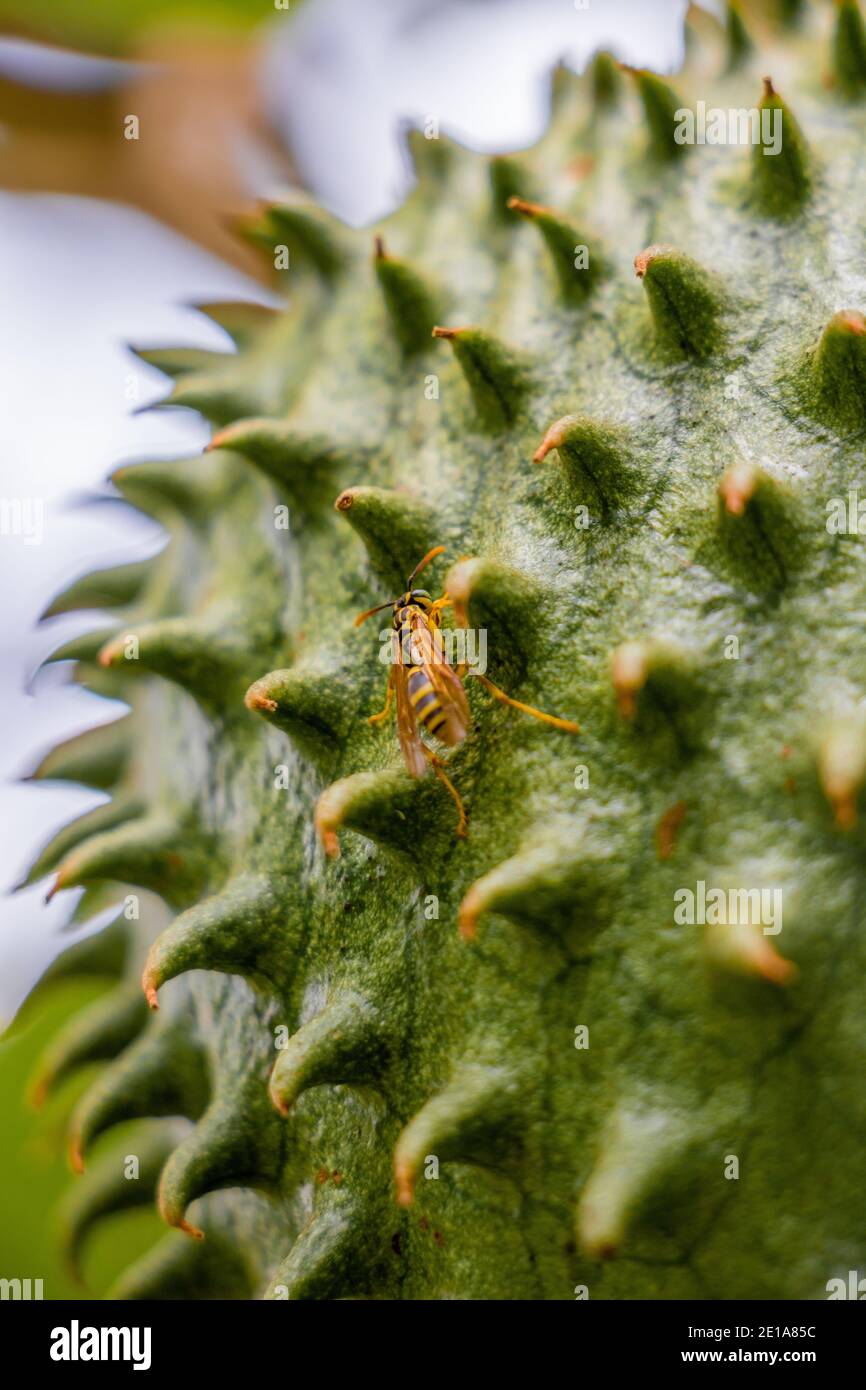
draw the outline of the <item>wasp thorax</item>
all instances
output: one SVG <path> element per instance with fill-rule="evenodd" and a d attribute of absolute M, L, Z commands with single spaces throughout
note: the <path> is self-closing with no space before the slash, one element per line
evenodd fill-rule
<path fill-rule="evenodd" d="M 418 589 L 406 592 L 394 602 L 394 626 L 399 628 L 405 609 L 412 607 L 420 608 L 426 613 L 430 613 L 433 608 L 433 602 L 431 594 L 427 590 Z"/>

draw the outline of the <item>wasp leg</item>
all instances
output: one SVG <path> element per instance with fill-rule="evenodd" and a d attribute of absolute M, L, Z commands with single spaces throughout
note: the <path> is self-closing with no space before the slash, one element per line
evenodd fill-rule
<path fill-rule="evenodd" d="M 394 692 L 392 675 L 390 672 L 388 682 L 386 689 L 386 696 L 384 706 L 380 712 L 372 716 L 368 716 L 367 722 L 372 725 L 378 725 L 388 716 L 393 699 Z"/>
<path fill-rule="evenodd" d="M 477 672 L 470 673 L 483 684 L 494 699 L 505 705 L 519 710 L 543 722 L 568 732 L 576 734 L 580 732 L 579 725 L 574 722 L 551 715 L 510 697 L 495 685 L 485 676 Z"/>
<path fill-rule="evenodd" d="M 468 831 L 468 822 L 463 802 L 457 790 L 444 771 L 444 765 L 441 759 L 427 746 L 423 745 L 425 754 L 436 776 L 444 785 L 452 797 L 458 809 L 459 819 L 456 834 L 459 838 L 466 838 Z"/>
<path fill-rule="evenodd" d="M 431 613 L 437 613 L 446 608 L 453 606 L 453 602 L 447 593 L 433 602 L 431 609 Z"/>

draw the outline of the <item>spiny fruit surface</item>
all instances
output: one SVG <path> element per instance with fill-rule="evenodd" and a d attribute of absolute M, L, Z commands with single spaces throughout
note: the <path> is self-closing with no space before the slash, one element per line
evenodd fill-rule
<path fill-rule="evenodd" d="M 122 467 L 113 478 L 126 500 L 165 523 L 171 544 L 150 564 L 87 580 L 63 605 L 120 605 L 115 627 L 58 651 L 97 692 L 129 701 L 125 719 L 50 753 L 39 772 L 111 790 L 112 798 L 45 849 L 31 875 L 86 888 L 79 921 L 121 886 L 142 908 L 128 943 L 123 914 L 102 940 L 124 980 L 46 1059 L 41 1094 L 81 1061 L 112 1058 L 73 1118 L 72 1160 L 87 1169 L 68 1220 L 77 1252 L 93 1222 L 129 1200 L 97 1141 L 121 1120 L 142 1119 L 145 1183 L 174 1232 L 117 1286 L 119 1297 L 571 1299 L 577 1286 L 594 1298 L 815 1298 L 864 1258 L 864 916 L 866 588 L 860 537 L 827 529 L 827 505 L 859 482 L 866 431 L 866 357 L 862 159 L 866 90 L 860 14 L 849 2 L 833 13 L 786 4 L 693 22 L 686 69 L 670 83 L 599 56 L 581 78 L 557 72 L 550 129 L 533 151 L 490 161 L 442 139 L 412 138 L 419 186 L 374 236 L 351 232 L 297 199 L 270 205 L 242 226 L 270 258 L 289 249 L 285 312 L 228 304 L 205 309 L 236 340 L 237 354 L 143 353 L 176 380 L 170 402 L 202 411 L 217 429 L 204 458 Z M 386 685 L 374 623 L 355 631 L 354 615 L 401 589 L 414 563 L 435 544 L 448 547 L 424 579 L 487 637 L 489 676 L 515 697 L 581 723 L 580 737 L 522 719 L 467 681 L 475 727 L 447 764 L 469 810 L 469 838 L 456 839 L 454 806 L 440 782 L 404 773 L 392 725 L 369 727 Z M 697 103 L 783 113 L 783 150 L 677 143 L 675 111 Z M 767 935 L 758 921 L 679 924 L 675 894 L 701 885 L 781 893 L 784 931 Z"/>

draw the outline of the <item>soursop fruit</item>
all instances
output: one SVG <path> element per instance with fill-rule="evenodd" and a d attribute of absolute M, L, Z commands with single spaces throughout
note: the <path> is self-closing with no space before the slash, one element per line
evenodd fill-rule
<path fill-rule="evenodd" d="M 153 561 L 84 579 L 54 606 L 116 609 L 116 625 L 56 651 L 96 693 L 128 701 L 125 717 L 54 750 L 38 773 L 111 791 L 111 801 L 60 833 L 30 874 L 84 890 L 76 920 L 119 900 L 118 923 L 71 955 L 68 967 L 119 969 L 117 988 L 53 1045 L 35 1085 L 41 1096 L 83 1061 L 108 1063 L 72 1118 L 72 1165 L 86 1169 L 65 1213 L 71 1249 L 80 1252 L 94 1223 L 133 1200 L 154 1200 L 172 1231 L 114 1290 L 115 1297 L 345 1299 L 813 1298 L 865 1258 L 864 835 L 866 831 L 866 584 L 858 506 L 866 431 L 866 352 L 862 156 L 866 127 L 866 40 L 859 7 L 779 3 L 690 19 L 686 68 L 671 81 L 598 55 L 584 74 L 555 73 L 550 128 L 533 151 L 489 159 L 442 138 L 409 137 L 419 181 L 404 207 L 371 232 L 352 232 L 297 195 L 263 206 L 238 226 L 281 271 L 286 307 L 201 306 L 235 340 L 236 353 L 143 351 L 175 381 L 169 402 L 202 412 L 216 428 L 204 457 L 123 466 L 112 479 L 125 500 L 165 524 L 171 544 Z M 462 840 L 447 786 L 404 770 L 392 722 L 370 727 L 388 679 L 375 622 L 356 630 L 356 614 L 400 593 L 420 556 L 441 545 L 423 580 L 486 645 L 488 676 L 515 698 L 580 722 L 580 736 L 523 718 L 466 677 L 474 727 L 443 762 L 469 813 Z M 141 1176 L 132 1198 L 107 1131 L 140 1119 Z"/>

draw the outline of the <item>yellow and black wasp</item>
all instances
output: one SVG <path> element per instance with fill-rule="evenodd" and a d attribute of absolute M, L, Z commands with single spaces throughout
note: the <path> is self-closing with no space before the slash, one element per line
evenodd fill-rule
<path fill-rule="evenodd" d="M 447 594 L 435 600 L 427 590 L 412 587 L 413 581 L 433 559 L 444 552 L 445 546 L 434 547 L 411 572 L 404 593 L 360 614 L 354 623 L 357 627 L 374 614 L 391 606 L 393 613 L 392 655 L 384 708 L 367 722 L 378 725 L 385 719 L 396 696 L 398 742 L 410 776 L 421 777 L 430 765 L 456 802 L 459 814 L 457 836 L 467 835 L 467 819 L 461 797 L 444 770 L 443 762 L 421 738 L 421 728 L 447 748 L 461 744 L 471 726 L 471 717 L 462 679 L 472 674 L 496 700 L 569 733 L 580 732 L 577 723 L 550 715 L 510 697 L 481 673 L 460 665 L 455 671 L 445 654 L 441 630 L 441 612 L 453 603 Z"/>

